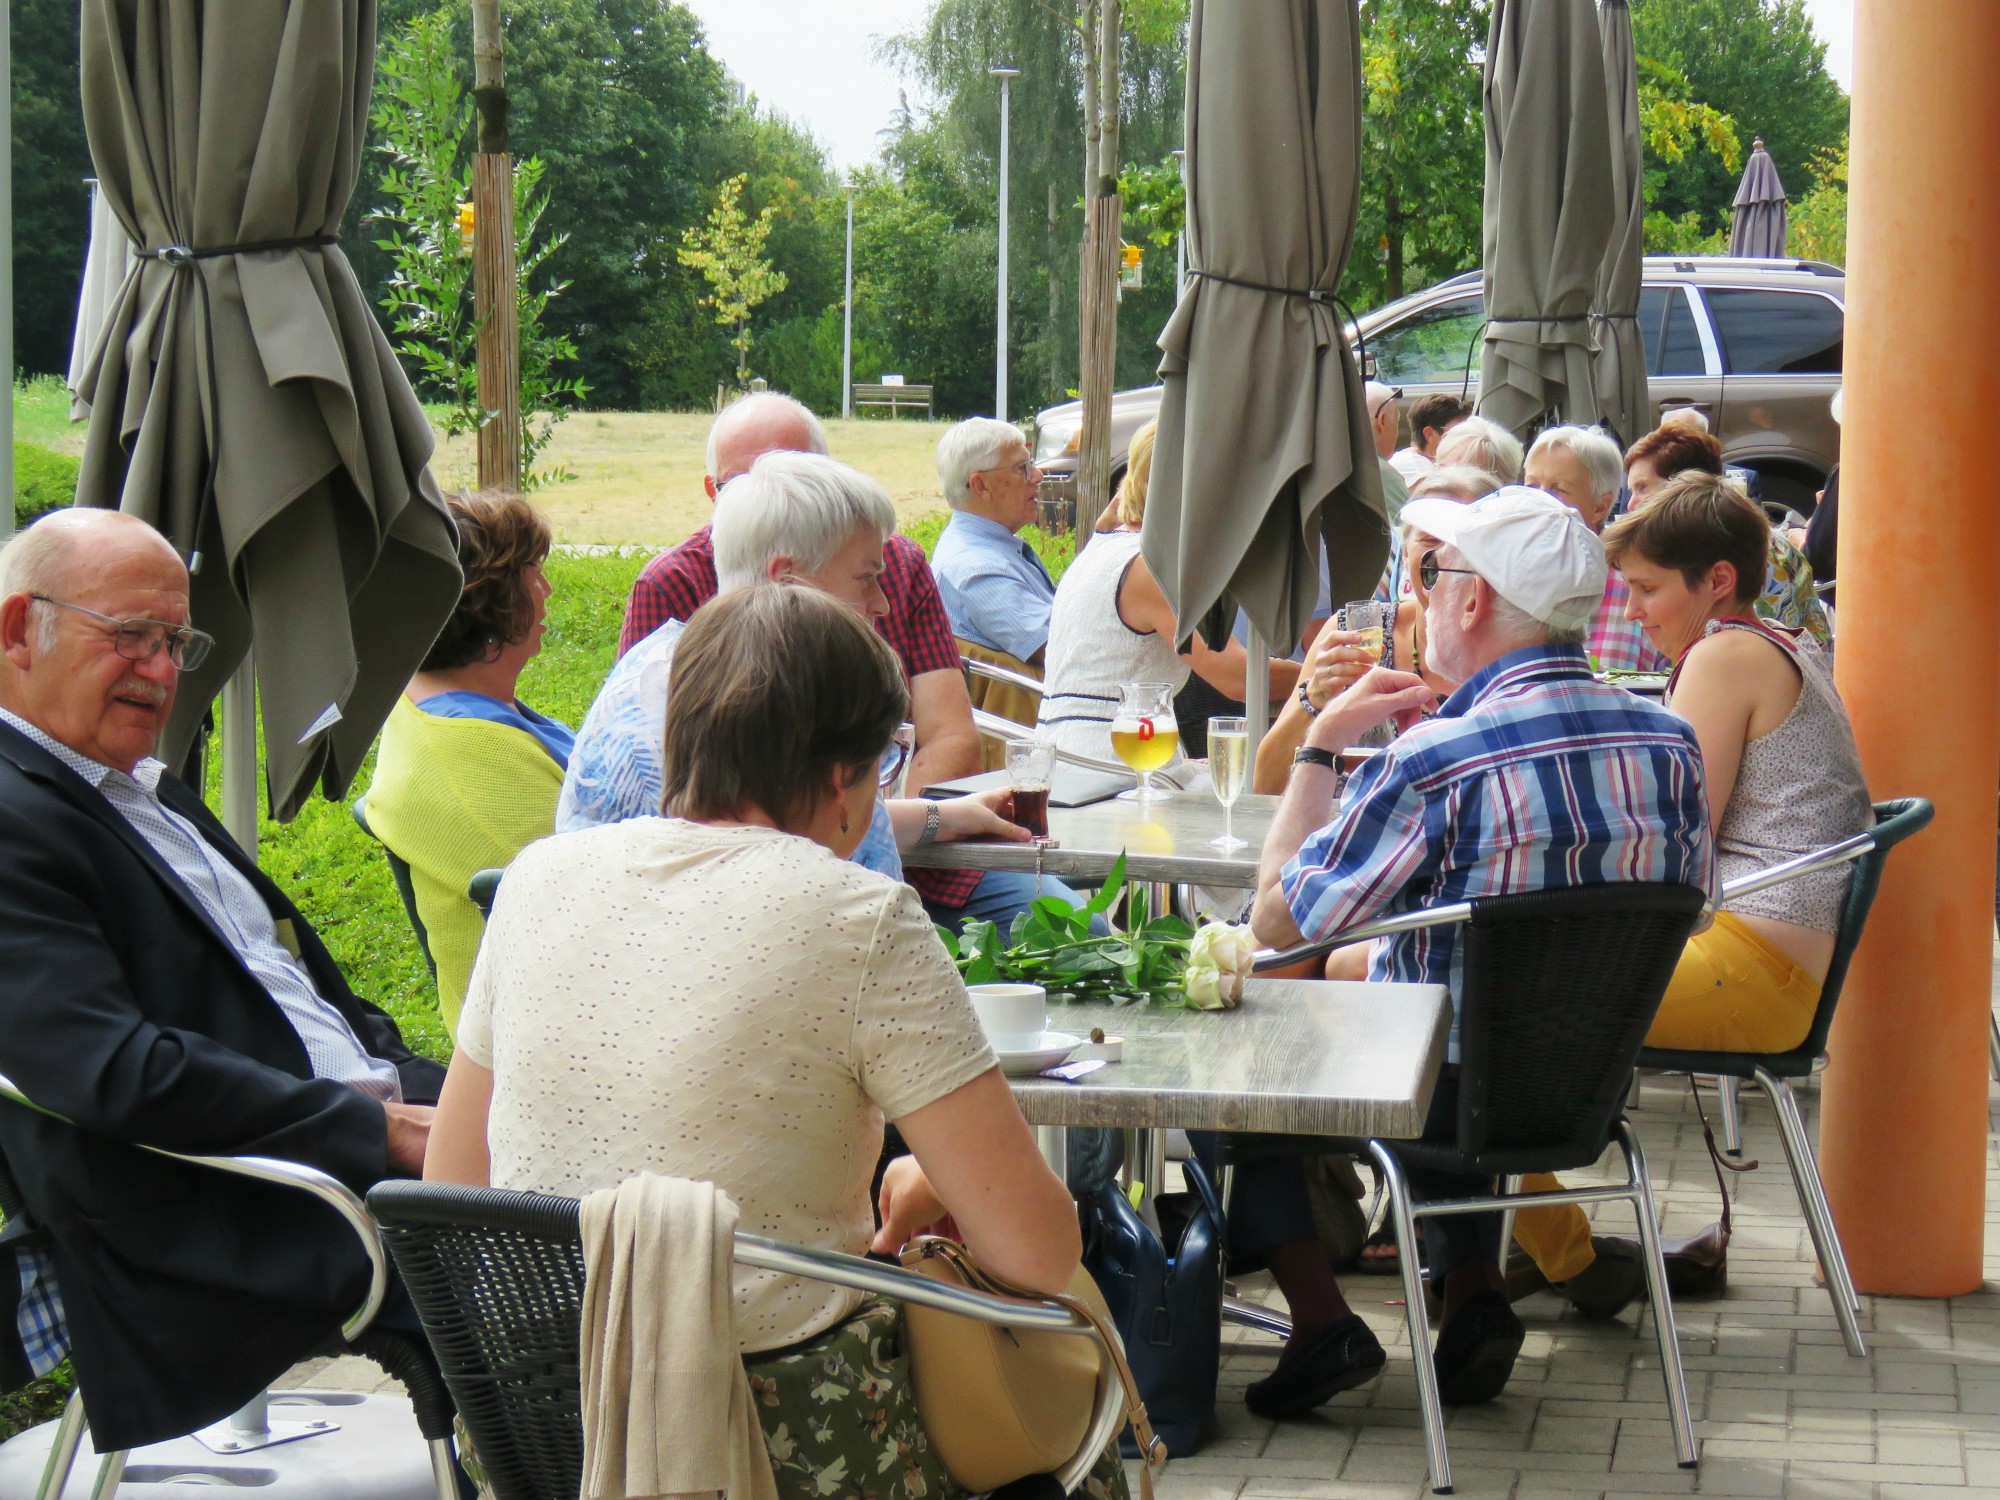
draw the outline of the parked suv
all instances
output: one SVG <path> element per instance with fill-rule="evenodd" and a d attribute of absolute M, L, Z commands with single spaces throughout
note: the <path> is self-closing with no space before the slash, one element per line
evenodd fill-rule
<path fill-rule="evenodd" d="M 1650 429 L 1667 410 L 1692 406 L 1705 414 L 1729 465 L 1754 472 L 1759 499 L 1807 514 L 1839 452 L 1839 431 L 1828 405 L 1840 385 L 1844 334 L 1844 274 L 1826 263 L 1712 257 L 1646 258 L 1639 314 L 1649 368 Z M 1362 316 L 1359 338 L 1380 382 L 1402 389 L 1404 402 L 1441 390 L 1476 399 L 1485 317 L 1480 273 L 1471 271 Z M 1054 520 L 1073 514 L 1080 403 L 1072 402 L 1042 410 L 1035 422 L 1034 452 L 1044 474 L 1042 497 Z M 1122 473 L 1131 435 L 1157 413 L 1161 387 L 1118 393 L 1112 415 L 1113 472 Z"/>

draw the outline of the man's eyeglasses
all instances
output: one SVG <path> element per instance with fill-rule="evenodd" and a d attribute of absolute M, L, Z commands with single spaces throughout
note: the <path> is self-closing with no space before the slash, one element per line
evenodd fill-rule
<path fill-rule="evenodd" d="M 1478 576 L 1474 570 L 1441 566 L 1437 561 L 1438 551 L 1434 549 L 1426 553 L 1420 561 L 1418 576 L 1423 586 L 1427 591 L 1435 588 L 1440 575 L 1446 573 L 1454 573 L 1469 576 Z"/>
<path fill-rule="evenodd" d="M 1025 479 L 1036 466 L 1032 459 L 1025 459 L 1014 464 L 1002 465 L 978 471 L 983 474 L 992 474 L 1004 472 L 1013 473 Z"/>
<path fill-rule="evenodd" d="M 135 662 L 149 661 L 164 647 L 176 669 L 189 670 L 199 667 L 214 644 L 213 636 L 192 628 L 144 618 L 118 619 L 67 601 L 38 593 L 29 595 L 34 601 L 83 614 L 111 628 L 114 648 L 120 657 Z"/>

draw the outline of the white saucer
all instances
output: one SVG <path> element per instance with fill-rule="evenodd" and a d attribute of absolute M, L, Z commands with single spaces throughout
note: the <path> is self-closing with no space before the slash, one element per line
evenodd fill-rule
<path fill-rule="evenodd" d="M 997 1056 L 1004 1075 L 1011 1076 L 1027 1076 L 1057 1065 L 1070 1057 L 1083 1043 L 1083 1038 L 1067 1033 L 1046 1031 L 1041 1034 L 1038 1047 L 1022 1050 L 998 1051 Z"/>

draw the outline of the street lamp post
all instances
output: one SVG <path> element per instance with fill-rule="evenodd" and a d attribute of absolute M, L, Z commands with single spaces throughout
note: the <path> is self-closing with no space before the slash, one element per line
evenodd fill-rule
<path fill-rule="evenodd" d="M 994 66 L 988 71 L 1001 81 L 998 207 L 998 240 L 995 417 L 1004 422 L 1008 418 L 1009 270 L 1009 179 L 1010 81 L 1020 76 L 1020 69 L 1007 66 Z"/>
<path fill-rule="evenodd" d="M 844 184 L 846 195 L 846 243 L 843 309 L 844 313 L 843 343 L 842 410 L 843 418 L 852 418 L 852 378 L 853 268 L 854 183 L 851 179 Z"/>

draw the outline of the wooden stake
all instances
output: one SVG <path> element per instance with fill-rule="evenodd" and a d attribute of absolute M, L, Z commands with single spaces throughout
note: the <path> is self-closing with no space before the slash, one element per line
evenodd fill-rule
<path fill-rule="evenodd" d="M 521 485 L 521 434 L 517 272 L 515 256 L 513 177 L 509 141 L 499 0 L 472 0 L 475 73 L 474 101 L 478 116 L 479 141 L 473 164 L 474 240 L 474 303 L 478 324 L 476 349 L 478 401 L 484 417 L 477 439 L 479 487 L 517 491 Z"/>

